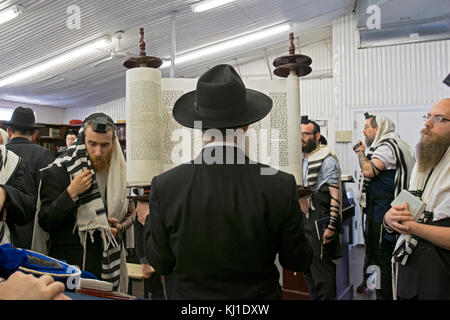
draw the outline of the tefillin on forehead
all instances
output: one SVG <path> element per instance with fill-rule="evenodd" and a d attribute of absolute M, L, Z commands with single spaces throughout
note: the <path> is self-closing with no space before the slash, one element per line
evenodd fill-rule
<path fill-rule="evenodd" d="M 374 115 L 372 115 L 367 112 L 366 113 L 365 111 L 364 116 L 366 120 L 370 118 L 376 118 L 376 116 Z"/>
<path fill-rule="evenodd" d="M 309 115 L 304 115 L 306 116 L 301 116 L 301 124 L 309 124 L 309 123 L 313 124 L 314 127 L 316 131 L 316 133 L 320 133 L 320 126 L 314 121 L 309 119 L 308 116 Z"/>
<path fill-rule="evenodd" d="M 310 122 L 307 115 L 305 116 L 301 116 L 301 124 L 308 124 Z"/>
<path fill-rule="evenodd" d="M 112 119 L 108 116 L 102 113 L 96 113 L 89 116 L 89 117 L 85 119 L 84 123 L 89 122 L 87 121 L 93 122 L 93 130 L 98 133 L 107 133 L 108 123 L 110 127 L 115 130 L 116 127 Z"/>

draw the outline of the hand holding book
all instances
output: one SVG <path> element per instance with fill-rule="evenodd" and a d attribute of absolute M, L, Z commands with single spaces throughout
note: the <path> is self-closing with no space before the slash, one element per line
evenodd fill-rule
<path fill-rule="evenodd" d="M 330 242 L 334 240 L 338 235 L 342 233 L 342 229 L 341 224 L 339 221 L 336 225 L 336 230 L 334 231 L 330 230 L 328 227 L 330 223 L 330 216 L 326 216 L 315 221 L 316 229 L 318 238 L 321 242 L 325 244 Z"/>
<path fill-rule="evenodd" d="M 328 228 L 324 231 L 323 235 L 323 239 L 322 240 L 323 244 L 326 244 L 332 241 L 336 238 L 336 233 L 332 230 L 329 228 Z"/>

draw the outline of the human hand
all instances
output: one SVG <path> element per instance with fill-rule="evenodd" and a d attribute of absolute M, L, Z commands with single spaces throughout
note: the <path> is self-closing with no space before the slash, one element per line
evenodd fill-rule
<path fill-rule="evenodd" d="M 307 199 L 303 197 L 302 196 L 299 200 L 299 203 L 302 211 L 306 216 L 309 211 L 309 206 L 308 199 Z"/>
<path fill-rule="evenodd" d="M 323 244 L 325 244 L 329 243 L 334 240 L 334 238 L 335 232 L 327 228 L 324 232 L 323 235 Z"/>
<path fill-rule="evenodd" d="M 114 218 L 107 218 L 108 222 L 110 226 L 110 229 L 114 237 L 117 238 L 119 234 L 119 223 L 118 219 Z"/>
<path fill-rule="evenodd" d="M 109 217 L 107 219 L 110 226 L 111 227 L 117 227 L 119 223 L 119 222 L 117 218 L 113 218 Z"/>
<path fill-rule="evenodd" d="M 146 218 L 149 214 L 149 204 L 148 202 L 138 201 L 136 208 L 137 218 L 139 222 L 143 225 L 145 225 L 145 222 Z"/>
<path fill-rule="evenodd" d="M 78 197 L 78 196 L 86 191 L 91 187 L 92 183 L 92 174 L 89 170 L 85 169 L 82 173 L 75 177 L 70 184 L 67 189 L 67 191 L 72 199 L 74 199 Z"/>
<path fill-rule="evenodd" d="M 53 300 L 57 299 L 72 300 L 63 293 L 65 288 L 64 284 L 60 282 L 56 282 L 51 276 L 47 275 L 42 276 L 39 278 L 34 277 L 33 275 L 27 274 L 17 271 L 11 275 L 8 279 L 0 284 L 0 299 L 9 300 Z"/>
<path fill-rule="evenodd" d="M 390 210 L 385 213 L 384 219 L 385 223 L 397 232 L 403 234 L 408 234 L 409 229 L 408 225 L 403 222 L 414 221 L 414 219 L 409 211 L 407 202 L 405 202 L 400 206 L 393 206 Z"/>
<path fill-rule="evenodd" d="M 355 148 L 355 152 L 363 152 L 361 153 L 365 154 L 365 146 L 360 139 L 359 141 L 358 139 L 357 144 L 361 144 L 360 145 L 356 150 Z"/>
<path fill-rule="evenodd" d="M 154 273 L 155 272 L 153 268 L 149 265 L 151 264 L 142 264 L 142 271 L 144 278 L 146 278 L 147 279 L 151 277 L 152 273 Z"/>

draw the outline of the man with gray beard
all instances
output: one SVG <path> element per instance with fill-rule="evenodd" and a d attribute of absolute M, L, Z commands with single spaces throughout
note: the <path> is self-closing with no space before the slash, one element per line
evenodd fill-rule
<path fill-rule="evenodd" d="M 450 165 L 450 98 L 446 98 L 435 104 L 428 114 L 424 116 L 425 128 L 421 130 L 421 140 L 417 146 L 417 162 L 412 174 L 409 189 L 411 193 L 423 201 L 426 205 L 425 211 L 414 219 L 406 203 L 400 206 L 394 206 L 384 215 L 385 230 L 394 231 L 401 234 L 397 241 L 392 261 L 396 264 L 398 277 L 394 283 L 394 298 L 405 299 L 450 299 Z"/>

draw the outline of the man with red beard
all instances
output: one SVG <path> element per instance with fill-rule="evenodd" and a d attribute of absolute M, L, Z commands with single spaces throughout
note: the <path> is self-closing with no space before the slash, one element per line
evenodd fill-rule
<path fill-rule="evenodd" d="M 103 113 L 94 113 L 86 118 L 78 134 L 77 142 L 68 148 L 64 156 L 55 160 L 51 165 L 42 171 L 43 176 L 40 191 L 41 211 L 37 214 L 40 228 L 36 228 L 33 241 L 33 249 L 45 253 L 45 235 L 44 231 L 48 233 L 50 242 L 48 255 L 57 259 L 65 260 L 72 265 L 76 265 L 103 280 L 112 282 L 115 291 L 127 292 L 126 250 L 123 235 L 127 231 L 126 241 L 134 242 L 132 230 L 128 230 L 134 222 L 134 205 L 127 200 L 125 160 L 115 133 L 116 128 L 111 118 Z"/>
<path fill-rule="evenodd" d="M 384 218 L 385 228 L 390 231 L 395 231 L 401 234 L 397 241 L 393 257 L 398 276 L 394 285 L 394 298 L 405 299 L 450 299 L 450 165 L 450 99 L 446 98 L 435 104 L 428 114 L 424 116 L 425 128 L 421 130 L 422 137 L 416 148 L 417 154 L 417 162 L 414 168 L 410 182 L 409 191 L 424 202 L 426 206 L 425 211 L 417 217 L 413 217 L 406 202 L 400 206 L 394 206 L 386 213 Z"/>

